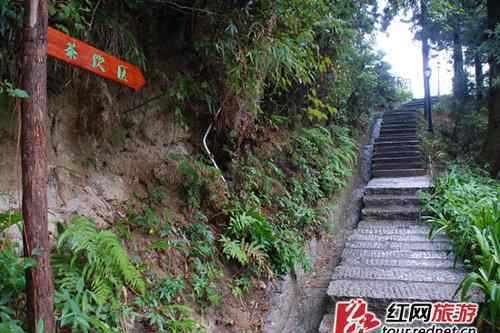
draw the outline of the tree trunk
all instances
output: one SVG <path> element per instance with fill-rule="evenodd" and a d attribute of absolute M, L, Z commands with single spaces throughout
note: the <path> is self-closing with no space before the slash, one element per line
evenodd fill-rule
<path fill-rule="evenodd" d="M 474 59 L 475 72 L 476 90 L 476 97 L 477 101 L 481 101 L 483 96 L 483 76 L 481 58 L 478 54 L 475 54 Z"/>
<path fill-rule="evenodd" d="M 459 31 L 459 27 L 455 27 L 453 35 L 453 63 L 454 67 L 453 90 L 454 96 L 460 103 L 464 100 L 467 93 L 467 80 L 464 69 L 464 63 L 463 48 L 461 40 Z"/>
<path fill-rule="evenodd" d="M 26 257 L 33 257 L 37 263 L 36 267 L 27 270 L 27 284 L 26 288 L 27 302 L 26 306 L 28 321 L 31 332 L 38 333 L 43 324 L 43 332 L 50 333 L 55 332 L 55 328 L 53 312 L 53 288 L 52 275 L 49 259 L 49 251 L 47 197 L 48 171 L 46 135 L 47 97 L 47 29 L 48 21 L 47 0 L 25 0 L 24 38 L 22 66 L 22 76 L 23 88 L 30 96 L 22 102 L 22 128 L 21 132 L 22 148 L 23 215 L 24 221 L 24 253 Z"/>
<path fill-rule="evenodd" d="M 423 67 L 424 91 L 424 108 L 425 116 L 428 122 L 428 129 L 431 133 L 433 131 L 432 122 L 432 108 L 430 88 L 430 77 L 425 73 L 430 70 L 429 63 L 429 58 L 430 50 L 428 38 L 427 23 L 427 0 L 420 0 L 421 13 L 422 39 L 422 45 Z"/>
<path fill-rule="evenodd" d="M 484 151 L 484 155 L 487 161 L 491 162 L 491 173 L 493 177 L 497 177 L 500 171 L 500 86 L 497 81 L 500 79 L 500 65 L 497 61 L 494 51 L 489 54 L 490 73 L 489 108 L 488 131 Z M 498 24 L 500 24 L 500 1 L 496 0 L 487 0 L 488 20 L 488 28 L 493 31 L 494 31 Z"/>

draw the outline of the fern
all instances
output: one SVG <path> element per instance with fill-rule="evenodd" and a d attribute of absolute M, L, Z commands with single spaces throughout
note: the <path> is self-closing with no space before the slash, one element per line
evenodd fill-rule
<path fill-rule="evenodd" d="M 233 259 L 237 261 L 244 266 L 248 264 L 249 259 L 245 250 L 245 242 L 237 240 L 232 240 L 222 235 L 220 240 L 223 245 L 223 252 L 229 259 Z"/>
<path fill-rule="evenodd" d="M 258 272 L 266 272 L 269 276 L 273 275 L 271 267 L 269 265 L 269 257 L 265 251 L 264 246 L 255 241 L 251 242 L 247 242 L 244 240 L 232 240 L 222 235 L 220 240 L 223 245 L 223 252 L 228 259 L 233 259 L 243 266 L 246 266 L 250 264 L 255 266 Z"/>
<path fill-rule="evenodd" d="M 92 291 L 96 296 L 99 304 L 103 304 L 109 300 L 113 294 L 118 294 L 124 285 L 127 285 L 140 294 L 144 294 L 146 290 L 145 282 L 139 273 L 130 261 L 127 252 L 116 235 L 110 231 L 98 231 L 93 223 L 83 217 L 75 217 L 70 225 L 60 236 L 58 242 L 58 247 L 61 252 L 68 246 L 71 251 L 71 258 L 69 268 L 75 270 L 71 273 L 62 273 L 67 276 L 60 283 L 68 288 L 75 282 L 78 272 L 75 266 L 83 260 L 82 275 L 86 283 L 89 284 Z"/>
<path fill-rule="evenodd" d="M 256 219 L 255 220 L 252 216 L 248 215 L 244 212 L 244 213 L 234 216 L 230 218 L 230 225 L 229 227 L 232 233 L 236 235 L 244 235 L 246 231 L 251 225 L 255 223 Z"/>
<path fill-rule="evenodd" d="M 273 275 L 272 270 L 269 264 L 269 257 L 265 251 L 263 246 L 255 241 L 251 243 L 242 243 L 242 247 L 246 255 L 249 259 L 249 261 L 256 265 L 261 271 L 265 271 L 271 278 Z"/>

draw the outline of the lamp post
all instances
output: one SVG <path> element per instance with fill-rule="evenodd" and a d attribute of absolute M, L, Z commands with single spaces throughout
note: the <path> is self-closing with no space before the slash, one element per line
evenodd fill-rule
<path fill-rule="evenodd" d="M 426 90 L 425 95 L 425 99 L 424 103 L 425 103 L 426 114 L 428 125 L 428 131 L 432 133 L 433 133 L 432 114 L 432 107 L 430 89 L 430 78 L 432 74 L 432 71 L 430 67 L 426 67 L 424 71 L 425 87 Z"/>

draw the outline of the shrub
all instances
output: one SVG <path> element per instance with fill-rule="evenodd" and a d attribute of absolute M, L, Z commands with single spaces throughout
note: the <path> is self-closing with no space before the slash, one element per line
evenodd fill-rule
<path fill-rule="evenodd" d="M 35 261 L 31 259 L 24 259 L 19 256 L 11 244 L 7 244 L 0 252 L 0 332 L 17 333 L 25 333 L 18 318 L 18 311 L 24 290 L 26 282 L 25 277 L 25 269 L 35 266 Z"/>
<path fill-rule="evenodd" d="M 482 311 L 480 319 L 495 329 L 500 328 L 500 318 L 499 314 L 500 302 L 500 182 L 487 177 L 483 171 L 462 169 L 458 164 L 450 167 L 447 173 L 437 179 L 434 194 L 424 195 L 426 208 L 433 214 L 430 220 L 432 224 L 431 237 L 442 231 L 446 232 L 452 240 L 458 257 L 463 258 L 467 268 L 471 271 L 461 284 L 461 295 L 464 300 L 469 298 L 472 286 L 478 288 L 484 293 L 486 305 Z"/>

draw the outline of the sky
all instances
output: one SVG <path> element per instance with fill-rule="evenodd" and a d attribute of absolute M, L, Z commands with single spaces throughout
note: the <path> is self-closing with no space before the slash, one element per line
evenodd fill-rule
<path fill-rule="evenodd" d="M 424 96 L 423 89 L 422 57 L 421 46 L 421 42 L 414 40 L 413 34 L 411 30 L 411 24 L 407 23 L 401 21 L 401 17 L 396 17 L 386 32 L 378 32 L 376 36 L 376 48 L 382 51 L 386 54 L 385 59 L 392 67 L 392 73 L 404 79 L 410 79 L 411 88 L 415 98 L 420 98 Z M 431 92 L 433 96 L 438 94 L 438 61 L 439 63 L 439 86 L 441 94 L 447 94 L 451 92 L 452 88 L 452 65 L 450 62 L 450 55 L 445 52 L 441 52 L 431 51 L 431 57 L 430 66 L 432 70 L 431 81 Z"/>

